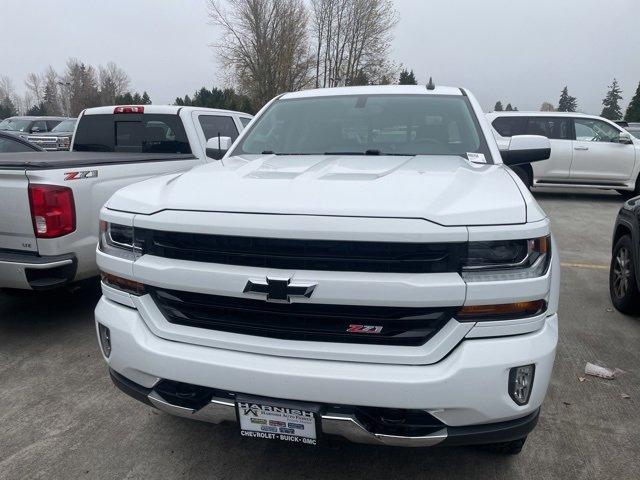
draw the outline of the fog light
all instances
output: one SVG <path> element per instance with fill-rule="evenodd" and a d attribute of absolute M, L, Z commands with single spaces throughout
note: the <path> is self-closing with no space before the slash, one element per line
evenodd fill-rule
<path fill-rule="evenodd" d="M 108 358 L 110 356 L 111 350 L 110 330 L 105 326 L 99 323 L 98 324 L 98 328 L 100 344 L 104 355 Z"/>
<path fill-rule="evenodd" d="M 510 370 L 509 379 L 509 393 L 514 402 L 520 405 L 524 405 L 528 403 L 530 397 L 533 384 L 535 369 L 535 365 L 530 365 L 515 367 Z"/>

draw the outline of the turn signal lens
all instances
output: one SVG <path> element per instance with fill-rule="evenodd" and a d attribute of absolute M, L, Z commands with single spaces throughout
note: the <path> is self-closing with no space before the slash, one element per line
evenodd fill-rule
<path fill-rule="evenodd" d="M 101 272 L 101 276 L 102 282 L 106 285 L 115 289 L 119 290 L 138 296 L 145 294 L 145 289 L 144 284 L 127 279 L 105 272 Z"/>
<path fill-rule="evenodd" d="M 533 301 L 519 302 L 507 304 L 487 305 L 474 305 L 462 307 L 457 313 L 456 318 L 460 321 L 502 320 L 524 318 L 537 315 L 545 311 L 547 307 L 546 300 L 535 300 Z"/>

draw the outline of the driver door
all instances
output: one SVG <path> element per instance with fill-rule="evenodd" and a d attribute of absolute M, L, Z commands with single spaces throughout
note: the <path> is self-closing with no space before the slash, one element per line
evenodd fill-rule
<path fill-rule="evenodd" d="M 571 165 L 570 180 L 577 183 L 611 184 L 628 182 L 632 174 L 635 161 L 635 150 L 634 145 L 622 144 L 618 142 L 621 131 L 605 121 L 589 118 L 574 118 L 576 138 L 573 142 L 573 160 Z"/>

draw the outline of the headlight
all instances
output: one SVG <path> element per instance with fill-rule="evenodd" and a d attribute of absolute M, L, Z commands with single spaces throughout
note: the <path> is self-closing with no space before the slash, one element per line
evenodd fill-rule
<path fill-rule="evenodd" d="M 462 276 L 465 281 L 504 281 L 539 277 L 544 275 L 548 270 L 551 260 L 551 240 L 550 236 L 532 239 L 477 242 L 470 242 L 468 248 L 468 254 L 463 266 Z"/>
<path fill-rule="evenodd" d="M 107 221 L 100 221 L 99 249 L 103 252 L 121 258 L 131 260 L 135 260 L 141 256 L 141 248 L 136 244 L 134 236 L 134 230 L 132 226 L 128 226 L 106 222 Z"/>

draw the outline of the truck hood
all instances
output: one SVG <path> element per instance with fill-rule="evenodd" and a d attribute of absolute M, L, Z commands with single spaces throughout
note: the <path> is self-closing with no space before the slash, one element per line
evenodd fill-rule
<path fill-rule="evenodd" d="M 129 186 L 117 192 L 106 204 L 111 209 L 142 214 L 152 214 L 162 210 L 215 211 L 219 212 L 403 218 L 421 218 L 443 225 L 488 225 L 526 223 L 526 205 L 520 189 L 503 165 L 485 165 L 473 164 L 459 156 L 366 156 L 332 155 L 296 156 L 252 155 L 230 158 L 195 168 L 185 173 L 162 176 Z"/>

